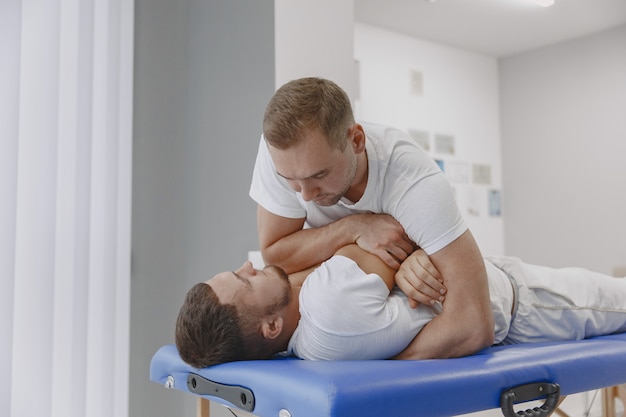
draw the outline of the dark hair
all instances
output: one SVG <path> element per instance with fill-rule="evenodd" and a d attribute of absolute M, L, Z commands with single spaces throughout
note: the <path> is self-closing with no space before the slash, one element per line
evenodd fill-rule
<path fill-rule="evenodd" d="M 268 104 L 265 113 L 263 123 L 263 132 L 266 140 L 273 146 L 279 149 L 286 149 L 300 142 L 307 130 L 318 129 L 325 135 L 331 148 L 343 151 L 347 143 L 347 135 L 349 130 L 355 123 L 350 101 L 345 91 L 331 81 L 319 78 L 311 78 L 298 79 L 287 83 L 279 88 Z"/>
<path fill-rule="evenodd" d="M 270 359 L 276 352 L 270 341 L 263 337 L 260 327 L 261 320 L 265 314 L 269 314 L 288 300 L 281 300 L 280 305 L 269 306 L 266 310 L 243 305 L 238 308 L 233 304 L 222 304 L 211 286 L 204 283 L 198 283 L 189 290 L 177 318 L 175 334 L 175 342 L 181 358 L 187 363 L 197 368 L 201 368 L 221 363 L 244 360 Z"/>
<path fill-rule="evenodd" d="M 197 368 L 201 368 L 216 364 L 230 361 L 241 360 L 245 355 L 243 341 L 243 336 L 236 307 L 232 305 L 221 304 L 217 296 L 211 287 L 204 283 L 198 283 L 189 290 L 179 313 L 176 324 L 175 341 L 181 358 L 189 364 Z"/>

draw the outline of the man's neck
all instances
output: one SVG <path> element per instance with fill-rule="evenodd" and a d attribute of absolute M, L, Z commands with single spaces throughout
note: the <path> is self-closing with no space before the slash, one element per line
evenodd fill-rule
<path fill-rule="evenodd" d="M 349 187 L 344 196 L 353 203 L 357 203 L 362 197 L 365 191 L 367 185 L 368 179 L 368 165 L 367 152 L 365 151 L 358 154 L 357 157 L 357 168 L 353 184 Z"/>
<path fill-rule="evenodd" d="M 292 299 L 285 309 L 283 316 L 283 330 L 281 333 L 281 339 L 279 342 L 280 345 L 278 351 L 283 351 L 287 350 L 289 342 L 298 325 L 300 319 L 299 304 L 299 296 L 301 288 L 301 285 L 296 285 L 292 284 Z"/>
<path fill-rule="evenodd" d="M 290 274 L 289 275 L 289 280 L 291 284 L 292 288 L 297 287 L 297 291 L 299 295 L 300 288 L 303 284 L 308 275 L 315 269 L 320 265 L 318 264 L 310 267 L 304 270 Z"/>

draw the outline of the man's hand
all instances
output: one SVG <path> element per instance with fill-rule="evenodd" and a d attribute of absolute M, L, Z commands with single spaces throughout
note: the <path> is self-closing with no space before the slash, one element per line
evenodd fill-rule
<path fill-rule="evenodd" d="M 347 217 L 353 224 L 352 228 L 353 230 L 354 242 L 363 249 L 379 257 L 390 267 L 395 270 L 399 269 L 400 265 L 415 248 L 414 242 L 409 238 L 404 229 L 392 216 L 385 214 L 357 214 Z"/>
<path fill-rule="evenodd" d="M 443 284 L 443 278 L 439 272 L 432 263 L 426 253 L 422 249 L 418 249 L 406 258 L 395 275 L 395 283 L 408 297 L 409 304 L 412 308 L 416 308 L 419 303 L 430 305 L 438 301 L 443 302 L 445 298 L 446 288 Z"/>

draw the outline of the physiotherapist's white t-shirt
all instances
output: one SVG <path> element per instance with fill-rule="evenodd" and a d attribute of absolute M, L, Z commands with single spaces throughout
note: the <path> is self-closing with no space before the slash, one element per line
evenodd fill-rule
<path fill-rule="evenodd" d="M 345 198 L 334 206 L 324 207 L 303 200 L 301 194 L 292 190 L 285 179 L 276 174 L 276 170 L 263 137 L 260 142 L 249 195 L 261 206 L 276 215 L 289 218 L 306 218 L 305 227 L 312 228 L 323 226 L 351 214 L 364 213 L 385 213 L 394 217 L 405 229 L 407 233 L 426 253 L 431 254 L 443 248 L 460 236 L 467 228 L 457 206 L 449 182 L 431 157 L 404 132 L 383 126 L 363 123 L 366 136 L 366 150 L 368 161 L 368 182 L 361 200 L 353 204 Z"/>

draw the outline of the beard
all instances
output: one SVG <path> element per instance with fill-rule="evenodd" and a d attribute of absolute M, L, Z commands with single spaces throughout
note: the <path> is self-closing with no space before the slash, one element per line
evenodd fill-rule
<path fill-rule="evenodd" d="M 279 277 L 281 282 L 277 285 L 282 285 L 283 287 L 281 294 L 278 298 L 277 301 L 266 308 L 265 314 L 272 314 L 288 305 L 291 301 L 292 297 L 292 288 L 288 276 L 285 271 L 281 268 L 277 266 L 273 265 L 269 265 L 264 268 L 265 271 Z"/>
<path fill-rule="evenodd" d="M 338 203 L 346 194 L 352 185 L 355 180 L 358 163 L 355 157 L 351 162 L 345 177 L 345 184 L 343 188 L 339 193 L 331 195 L 325 195 L 322 199 L 317 200 L 313 200 L 316 205 L 325 207 L 332 206 Z M 354 204 L 357 201 L 353 201 Z"/>
<path fill-rule="evenodd" d="M 338 203 L 341 199 L 345 193 L 346 189 L 340 194 L 324 197 L 325 198 L 318 200 L 313 201 L 316 205 L 325 207 L 332 206 Z"/>

